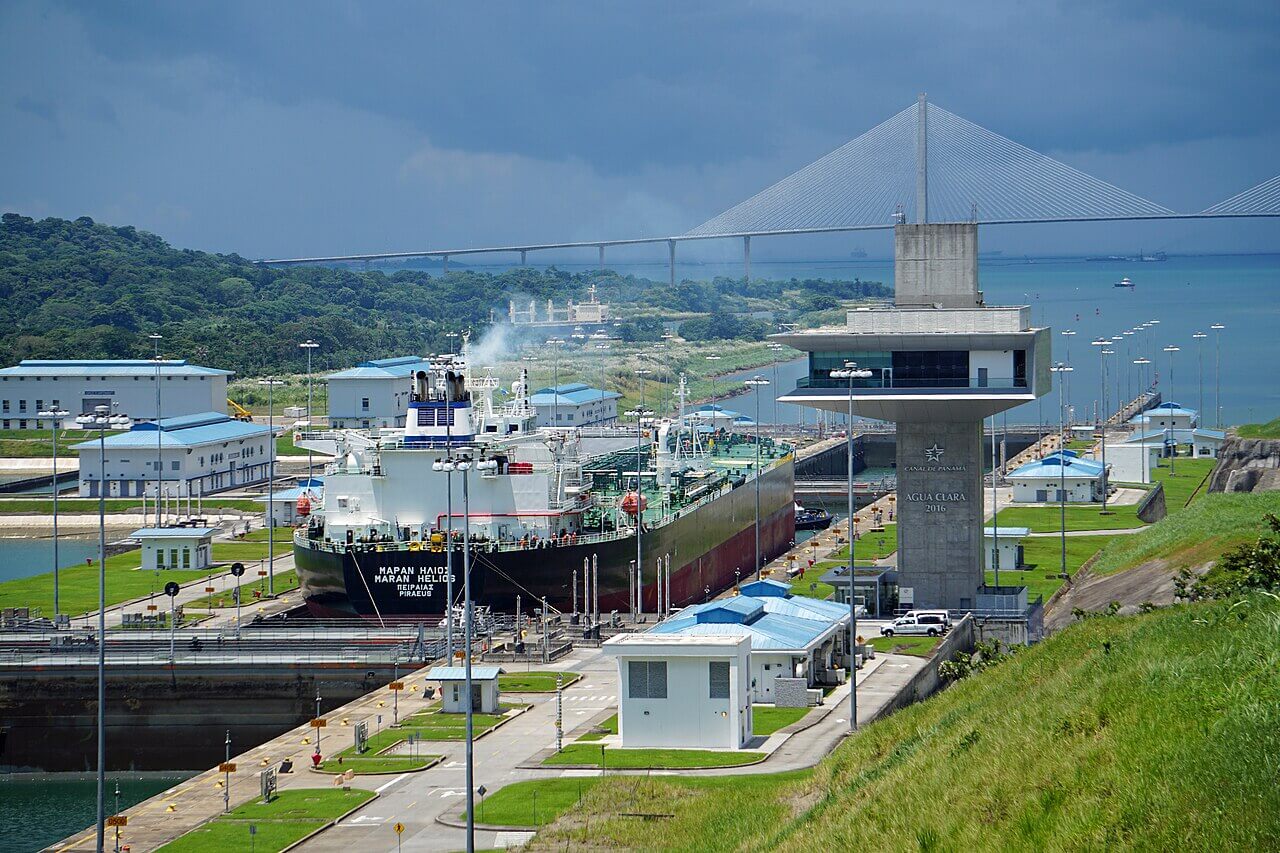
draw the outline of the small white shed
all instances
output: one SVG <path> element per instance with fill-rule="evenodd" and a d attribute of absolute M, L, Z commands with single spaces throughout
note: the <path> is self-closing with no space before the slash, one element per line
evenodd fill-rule
<path fill-rule="evenodd" d="M 144 528 L 133 531 L 130 537 L 139 540 L 142 547 L 142 557 L 141 568 L 146 569 L 172 569 L 187 570 L 202 569 L 211 565 L 212 538 L 219 528 L 203 527 L 166 527 L 162 528 Z"/>
<path fill-rule="evenodd" d="M 497 666 L 473 666 L 471 668 L 472 692 L 472 712 L 495 714 L 501 713 L 498 677 L 503 671 Z M 427 676 L 427 680 L 441 682 L 442 713 L 466 713 L 465 685 L 466 675 L 464 666 L 432 667 Z"/>
<path fill-rule="evenodd" d="M 750 691 L 750 638 L 746 636 L 699 636 L 644 633 L 618 635 L 604 642 L 602 649 L 617 659 L 619 679 L 619 731 L 623 747 L 742 749 L 752 737 L 752 709 Z"/>
<path fill-rule="evenodd" d="M 995 557 L 998 549 L 999 557 L 999 569 L 1012 570 L 1020 568 L 1024 563 L 1022 539 L 1030 534 L 1029 527 L 999 527 L 998 531 L 994 528 L 983 528 L 985 569 L 990 572 L 996 568 Z"/>

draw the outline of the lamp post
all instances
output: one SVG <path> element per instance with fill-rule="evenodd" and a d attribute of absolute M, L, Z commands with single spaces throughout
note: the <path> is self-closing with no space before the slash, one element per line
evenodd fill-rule
<path fill-rule="evenodd" d="M 266 386 L 268 393 L 269 423 L 268 446 L 269 450 L 268 465 L 267 521 L 268 531 L 268 594 L 274 596 L 274 482 L 275 448 L 273 390 L 274 386 L 286 384 L 281 380 L 269 377 L 259 380 L 258 384 Z"/>
<path fill-rule="evenodd" d="M 652 371 L 646 368 L 639 368 L 634 370 L 634 374 L 639 378 L 640 388 L 640 409 L 645 409 L 646 376 L 650 375 Z"/>
<path fill-rule="evenodd" d="M 1215 405 L 1216 413 L 1215 424 L 1216 428 L 1221 429 L 1222 425 L 1222 412 L 1220 392 L 1221 391 L 1220 380 L 1220 354 L 1221 332 L 1226 326 L 1220 323 L 1214 323 L 1210 327 L 1215 333 Z"/>
<path fill-rule="evenodd" d="M 106 552 L 105 529 L 105 497 L 107 489 L 105 459 L 105 438 L 107 429 L 127 429 L 132 424 L 128 416 L 121 413 L 112 414 L 109 406 L 96 406 L 93 414 L 82 414 L 75 419 L 82 429 L 97 430 L 99 435 L 100 459 L 100 473 L 98 486 L 99 500 L 99 583 L 97 687 L 97 707 L 96 711 L 97 745 L 96 850 L 104 850 L 105 822 L 105 608 L 105 568 Z"/>
<path fill-rule="evenodd" d="M 300 343 L 299 347 L 305 349 L 307 356 L 307 430 L 310 431 L 313 422 L 312 407 L 312 351 L 321 345 L 308 338 L 306 342 Z M 309 482 L 313 476 L 313 454 L 309 446 L 307 453 L 308 457 L 307 478 Z"/>
<path fill-rule="evenodd" d="M 721 356 L 716 354 L 711 354 L 704 357 L 707 361 L 712 362 L 711 368 L 712 394 L 712 403 L 714 408 L 717 393 L 717 380 L 715 372 L 715 362 L 721 360 Z"/>
<path fill-rule="evenodd" d="M 1065 577 L 1067 573 L 1066 562 L 1066 550 L 1067 546 L 1066 527 L 1065 444 L 1059 450 L 1060 487 L 1059 492 L 1061 528 L 1061 575 Z M 1074 369 L 1067 364 L 1060 362 L 1050 367 L 1050 372 L 1059 374 L 1064 381 Z M 1065 406 L 1060 406 L 1060 429 L 1065 437 L 1066 423 Z"/>
<path fill-rule="evenodd" d="M 753 389 L 755 393 L 755 461 L 754 469 L 755 487 L 755 559 L 756 579 L 760 580 L 762 569 L 760 538 L 760 497 L 761 463 L 760 406 L 760 400 L 759 395 L 762 389 L 769 386 L 770 382 L 757 375 L 750 379 L 746 380 L 745 385 Z"/>
<path fill-rule="evenodd" d="M 1197 411 L 1198 417 L 1202 417 L 1204 410 L 1204 384 L 1203 339 L 1208 337 L 1207 333 L 1197 331 L 1191 336 L 1196 340 L 1198 364 L 1198 407 Z"/>
<path fill-rule="evenodd" d="M 773 383 L 776 388 L 778 382 L 778 362 L 776 358 L 777 354 L 783 347 L 781 343 L 771 342 L 766 346 L 774 353 L 775 359 L 772 364 L 773 374 Z M 777 395 L 774 395 L 773 400 L 772 422 L 775 424 L 779 423 L 777 413 Z"/>
<path fill-rule="evenodd" d="M 162 444 L 163 431 L 160 427 L 162 398 L 161 393 L 161 361 L 159 351 L 159 343 L 164 337 L 157 333 L 153 333 L 148 336 L 154 346 L 153 362 L 155 369 L 156 412 L 155 416 L 157 429 L 156 434 L 156 503 L 155 507 L 157 528 L 162 527 L 161 510 L 161 495 L 163 487 Z"/>
<path fill-rule="evenodd" d="M 636 418 L 637 441 L 636 448 L 636 515 L 635 519 L 636 541 L 635 581 L 636 589 L 636 602 L 634 615 L 637 619 L 643 612 L 642 577 L 643 577 L 642 540 L 644 501 L 642 482 L 642 471 L 643 467 L 642 452 L 643 418 L 653 415 L 653 412 L 642 408 L 638 408 L 626 412 L 626 416 Z"/>
<path fill-rule="evenodd" d="M 52 445 L 52 479 L 53 527 L 52 541 L 53 551 L 53 578 L 54 582 L 53 599 L 53 607 L 55 618 L 55 628 L 57 623 L 56 617 L 60 612 L 59 585 L 59 534 L 58 530 L 59 494 L 57 460 L 57 448 L 58 432 L 61 427 L 63 419 L 68 416 L 70 412 L 56 408 L 38 412 L 37 418 L 49 421 L 51 425 Z"/>
<path fill-rule="evenodd" d="M 559 347 L 565 344 L 564 339 L 552 338 L 547 340 L 547 345 L 552 347 L 554 352 L 553 367 L 553 385 L 554 385 L 552 397 L 552 427 L 558 427 L 558 413 L 559 381 L 558 367 L 559 353 Z"/>
<path fill-rule="evenodd" d="M 1142 447 L 1142 483 L 1148 482 L 1147 473 L 1146 428 L 1149 419 L 1145 408 L 1139 413 L 1140 423 L 1140 428 L 1142 439 L 1140 443 Z M 1141 356 L 1132 363 L 1138 367 L 1140 380 L 1143 386 L 1144 402 L 1144 408 L 1146 401 L 1145 395 L 1148 389 L 1146 367 L 1151 364 L 1151 360 Z"/>
<path fill-rule="evenodd" d="M 1098 413 L 1098 427 L 1101 434 L 1101 463 L 1103 468 L 1102 475 L 1102 504 L 1101 513 L 1105 515 L 1107 511 L 1107 501 L 1109 489 L 1106 461 L 1106 407 L 1107 363 L 1106 356 L 1113 352 L 1107 348 L 1111 343 L 1109 339 L 1101 338 L 1090 343 L 1100 348 L 1101 380 L 1101 395 Z"/>
<path fill-rule="evenodd" d="M 607 352 L 611 347 L 609 343 L 602 342 L 595 345 L 595 346 L 600 355 L 600 400 L 601 422 L 603 423 L 604 419 L 603 416 L 605 409 L 604 403 L 606 394 L 605 383 L 605 374 L 607 358 Z"/>
<path fill-rule="evenodd" d="M 1064 355 L 1065 363 L 1070 363 L 1070 339 L 1078 333 L 1070 329 L 1061 331 L 1061 335 L 1065 338 L 1065 351 Z M 1064 378 L 1063 388 L 1061 393 L 1066 402 L 1065 403 L 1068 413 L 1068 425 L 1070 422 L 1070 405 L 1069 376 Z"/>
<path fill-rule="evenodd" d="M 1173 345 L 1167 345 L 1162 350 L 1169 355 L 1169 389 L 1170 397 L 1174 398 L 1174 354 L 1180 351 L 1180 347 Z M 1173 443 L 1170 459 L 1170 476 L 1174 476 L 1176 472 L 1176 458 L 1178 450 L 1178 445 L 1176 439 L 1176 433 L 1171 426 L 1170 433 Z"/>
<path fill-rule="evenodd" d="M 855 731 L 857 727 L 856 670 L 856 654 L 855 650 L 857 617 L 856 612 L 855 580 L 856 574 L 855 549 L 857 535 L 853 483 L 853 442 L 851 425 L 853 417 L 853 398 L 854 379 L 867 379 L 873 374 L 870 370 L 858 368 L 856 362 L 846 361 L 844 367 L 830 371 L 831 378 L 848 379 L 848 406 L 849 424 L 846 443 L 847 455 L 847 481 L 849 557 L 849 609 L 850 621 L 848 639 L 850 670 L 850 732 Z"/>

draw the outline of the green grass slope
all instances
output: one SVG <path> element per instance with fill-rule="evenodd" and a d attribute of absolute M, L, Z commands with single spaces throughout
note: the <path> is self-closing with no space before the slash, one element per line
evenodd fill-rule
<path fill-rule="evenodd" d="M 1242 425 L 1235 431 L 1240 438 L 1280 438 L 1280 417 L 1265 423 L 1255 423 Z"/>
<path fill-rule="evenodd" d="M 1263 530 L 1263 517 L 1267 512 L 1280 513 L 1280 492 L 1258 493 L 1210 493 L 1200 496 L 1184 509 L 1161 520 L 1139 534 L 1113 537 L 1093 567 L 1094 572 L 1106 574 L 1130 568 L 1155 559 L 1168 560 L 1171 570 L 1194 567 L 1214 558 L 1235 545 L 1255 540 Z"/>
<path fill-rule="evenodd" d="M 1280 848 L 1280 791 L 1274 772 L 1280 760 L 1280 600 L 1259 594 L 1241 604 L 1217 603 L 1184 605 L 1134 617 L 1104 617 L 1087 620 L 924 702 L 865 728 L 809 773 L 736 779 L 605 778 L 585 792 L 579 805 L 533 840 L 534 849 L 627 848 L 701 850 L 1256 850 Z M 637 811 L 672 816 L 638 824 Z"/>

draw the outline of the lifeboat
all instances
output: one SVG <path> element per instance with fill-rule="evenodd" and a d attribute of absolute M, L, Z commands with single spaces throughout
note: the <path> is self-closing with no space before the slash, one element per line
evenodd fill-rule
<path fill-rule="evenodd" d="M 304 517 L 309 516 L 311 509 L 311 502 L 307 495 L 303 494 L 298 498 L 296 506 L 296 514 L 300 517 Z"/>
<path fill-rule="evenodd" d="M 621 505 L 622 510 L 627 514 L 633 516 L 647 508 L 647 499 L 633 491 L 626 493 L 623 499 Z"/>

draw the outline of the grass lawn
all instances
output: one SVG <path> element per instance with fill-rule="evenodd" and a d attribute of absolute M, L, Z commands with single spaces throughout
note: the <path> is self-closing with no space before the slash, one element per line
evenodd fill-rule
<path fill-rule="evenodd" d="M 518 672 L 499 675 L 499 687 L 502 692 L 529 693 L 554 693 L 556 689 L 556 681 L 557 673 L 546 671 L 533 671 L 529 672 Z M 581 675 L 577 673 L 566 672 L 559 674 L 563 676 L 563 686 L 567 686 L 581 679 Z"/>
<path fill-rule="evenodd" d="M 753 719 L 753 734 L 763 736 L 771 735 L 782 728 L 796 722 L 804 717 L 811 709 L 807 707 L 800 708 L 782 707 L 781 708 L 767 705 L 753 705 L 752 711 Z"/>
<path fill-rule="evenodd" d="M 192 601 L 187 608 L 206 609 L 234 608 L 235 602 L 233 595 L 235 587 L 234 578 L 225 577 L 215 580 L 216 592 Z M 248 569 L 242 579 L 242 606 L 248 609 L 254 602 L 267 597 L 267 579 L 258 576 L 256 568 Z M 277 594 L 297 588 L 298 580 L 295 570 L 276 570 L 274 585 Z M 261 598 L 255 598 L 253 593 L 256 589 L 262 593 Z"/>
<path fill-rule="evenodd" d="M 420 739 L 438 741 L 465 740 L 465 714 L 445 713 L 438 710 L 430 710 L 404 718 L 399 728 L 386 731 L 398 732 L 400 737 L 404 738 L 411 732 L 416 733 Z M 473 720 L 473 734 L 477 737 L 491 729 L 504 719 L 503 715 L 475 713 L 471 716 Z M 506 703 L 501 707 L 506 708 L 519 707 L 511 703 Z"/>
<path fill-rule="evenodd" d="M 109 605 L 154 594 L 160 596 L 166 583 L 171 580 L 182 584 L 226 570 L 221 566 L 199 570 L 144 570 L 139 567 L 142 550 L 134 550 L 108 558 L 106 565 L 106 599 Z M 98 570 L 96 559 L 92 565 L 81 564 L 59 570 L 60 603 L 64 614 L 77 615 L 97 609 L 98 595 Z M 0 607 L 38 607 L 44 614 L 53 614 L 52 572 L 0 582 Z M 213 558 L 216 563 L 228 563 L 236 561 L 254 561 L 245 575 L 246 585 L 246 604 L 252 595 L 251 589 L 257 585 L 256 562 L 267 557 L 266 543 L 248 542 L 215 542 L 213 546 Z M 292 546 L 290 540 L 275 543 L 277 556 L 289 553 Z M 281 572 L 277 577 L 278 584 L 287 573 Z M 229 584 L 226 599 L 230 602 Z"/>
<path fill-rule="evenodd" d="M 643 769 L 650 768 L 712 768 L 748 764 L 764 757 L 764 753 L 745 751 L 729 751 L 721 752 L 705 750 L 675 749 L 615 749 L 605 747 L 604 752 L 605 768 Z M 565 746 L 560 753 L 555 754 L 544 761 L 544 765 L 601 765 L 601 747 L 590 743 L 580 743 L 574 742 Z"/>
<path fill-rule="evenodd" d="M 287 433 L 278 437 L 276 441 L 276 448 L 277 456 L 306 456 L 308 452 L 305 448 L 296 446 L 291 433 Z"/>
<path fill-rule="evenodd" d="M 321 769 L 335 774 L 351 769 L 358 775 L 396 773 L 424 768 L 440 757 L 432 754 L 423 754 L 423 749 L 414 747 L 411 753 L 381 754 L 396 747 L 406 741 L 409 731 L 401 728 L 388 728 L 369 737 L 367 742 L 368 748 L 364 753 L 356 753 L 353 744 L 335 753 L 321 763 Z"/>
<path fill-rule="evenodd" d="M 53 444 L 50 429 L 15 430 L 0 430 L 0 458 L 48 458 L 52 456 Z M 97 438 L 97 434 L 79 430 L 61 429 L 58 436 L 58 457 L 78 458 L 78 452 L 71 449 L 73 445 Z M 107 430 L 106 436 L 118 434 L 121 430 Z"/>
<path fill-rule="evenodd" d="M 488 797 L 478 800 L 476 808 L 476 819 L 478 823 L 494 825 L 540 827 L 552 822 L 575 805 L 598 780 L 594 778 L 557 778 L 514 783 L 502 788 Z M 465 811 L 458 816 L 458 820 L 465 820 Z"/>
<path fill-rule="evenodd" d="M 0 498 L 0 514 L 39 515 L 51 515 L 53 506 L 51 498 Z M 97 514 L 100 502 L 95 498 L 59 498 L 59 514 Z M 202 505 L 206 508 L 226 508 L 258 513 L 263 513 L 263 506 L 254 500 L 242 499 L 223 499 L 205 498 Z M 105 502 L 105 511 L 109 514 L 141 511 L 142 499 L 122 498 L 108 498 Z M 153 511 L 153 504 L 148 501 L 148 510 Z"/>
<path fill-rule="evenodd" d="M 888 637 L 876 636 L 870 638 L 870 643 L 877 652 L 910 655 L 922 657 L 928 657 L 942 639 L 941 637 L 913 636 L 902 636 Z"/>
<path fill-rule="evenodd" d="M 362 790 L 320 789 L 284 789 L 266 806 L 255 800 L 191 831 L 158 849 L 166 853 L 218 853 L 229 850 L 248 850 L 250 846 L 249 825 L 255 825 L 256 833 L 252 839 L 253 850 L 263 853 L 277 853 L 334 819 L 373 798 L 375 792 Z"/>
<path fill-rule="evenodd" d="M 615 735 L 618 734 L 618 715 L 615 713 L 604 721 L 593 728 L 602 729 L 604 732 L 598 732 L 592 731 L 577 738 L 576 741 L 597 741 L 605 737 L 604 731 Z"/>
<path fill-rule="evenodd" d="M 1206 459 L 1178 458 L 1175 464 L 1176 475 L 1170 475 L 1169 460 L 1161 460 L 1160 467 L 1150 472 L 1154 481 L 1163 483 L 1167 510 L 1171 515 L 1186 507 L 1194 495 L 1198 498 L 1205 490 L 1197 490 L 1211 473 L 1216 464 L 1216 459 Z"/>
<path fill-rule="evenodd" d="M 1145 523 L 1137 518 L 1136 505 L 1109 506 L 1107 515 L 1101 515 L 1101 504 L 1079 505 L 1068 504 L 1066 511 L 1067 531 L 1129 529 L 1142 527 Z M 1033 532 L 1053 532 L 1061 529 L 1060 506 L 1015 507 L 1003 508 L 998 515 L 998 526 L 1003 527 L 1027 527 Z"/>
<path fill-rule="evenodd" d="M 1114 573 L 1154 559 L 1168 560 L 1171 570 L 1197 566 L 1214 559 L 1233 546 L 1256 540 L 1263 530 L 1263 516 L 1268 512 L 1280 514 L 1280 492 L 1254 493 L 1208 493 L 1178 513 L 1171 515 L 1136 535 L 1114 537 L 1092 569 L 1101 574 Z"/>
<path fill-rule="evenodd" d="M 544 828 L 531 846 L 537 849 L 763 850 L 802 853 L 821 846 L 844 850 L 1089 850 L 1274 849 L 1280 834 L 1280 787 L 1275 785 L 1275 732 L 1280 730 L 1280 670 L 1274 664 L 1280 601 L 1256 594 L 1238 605 L 1226 602 L 1174 606 L 1141 616 L 1089 618 L 1018 652 L 1013 658 L 861 729 L 810 772 L 697 778 L 617 776 L 599 778 L 555 824 Z M 663 820 L 638 821 L 634 813 L 671 815 Z"/>
<path fill-rule="evenodd" d="M 886 523 L 884 527 L 884 532 L 863 532 L 857 543 L 856 557 L 858 561 L 864 559 L 870 560 L 884 558 L 897 551 L 897 523 Z M 834 553 L 828 559 L 847 562 L 848 558 L 848 546 L 846 545 Z"/>
<path fill-rule="evenodd" d="M 1280 438 L 1280 417 L 1265 423 L 1242 424 L 1236 431 L 1238 436 L 1242 438 Z"/>
<path fill-rule="evenodd" d="M 1092 439 L 1074 439 L 1067 442 L 1066 449 L 1082 452 L 1090 450 L 1097 444 L 1097 441 Z"/>
<path fill-rule="evenodd" d="M 790 581 L 790 592 L 796 595 L 820 599 L 829 599 L 834 595 L 835 587 L 815 579 L 823 573 L 815 570 L 809 573 L 807 578 L 795 578 Z"/>

